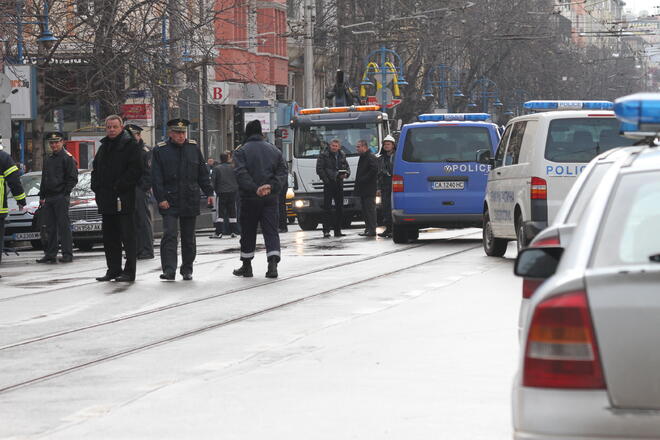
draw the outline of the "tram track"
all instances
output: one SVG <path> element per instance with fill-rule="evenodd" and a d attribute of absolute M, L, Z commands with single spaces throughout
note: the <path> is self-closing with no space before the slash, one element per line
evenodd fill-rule
<path fill-rule="evenodd" d="M 481 245 L 475 245 L 458 249 L 436 257 L 357 280 L 267 307 L 215 322 L 141 344 L 96 357 L 92 359 L 34 377 L 0 387 L 0 395 L 77 371 L 160 346 L 243 321 L 323 296 L 339 292 L 374 280 L 378 278 L 385 277 L 417 267 L 432 263 L 477 249 Z M 171 305 L 137 314 L 103 322 L 34 339 L 4 346 L 0 350 L 6 350 L 49 340 L 65 335 L 80 332 L 101 326 L 120 323 L 147 314 L 181 307 L 236 293 L 238 289 L 232 291 Z M 403 249 L 371 256 L 363 259 L 365 261 L 424 246 L 425 243 Z M 284 281 L 322 271 L 345 266 L 345 263 L 285 278 L 280 281 Z M 241 291 L 248 290 L 279 282 L 275 281 L 252 286 Z M 458 236 L 448 240 L 454 240 Z"/>

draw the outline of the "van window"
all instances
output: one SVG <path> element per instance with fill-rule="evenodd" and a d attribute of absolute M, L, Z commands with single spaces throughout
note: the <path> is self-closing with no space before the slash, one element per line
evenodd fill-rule
<path fill-rule="evenodd" d="M 512 129 L 512 125 L 508 125 L 501 139 L 495 156 L 494 163 L 494 167 L 500 167 L 503 165 L 504 155 L 509 137 Z"/>
<path fill-rule="evenodd" d="M 408 130 L 404 146 L 403 159 L 408 162 L 475 162 L 478 150 L 492 150 L 492 145 L 489 131 L 487 127 L 472 126 L 437 126 L 433 127 L 419 127 Z"/>
<path fill-rule="evenodd" d="M 588 162 L 597 155 L 612 148 L 631 145 L 631 141 L 619 135 L 619 121 L 615 118 L 604 118 L 582 118 L 556 119 L 550 122 L 545 151 L 545 158 L 550 161 L 557 162 Z"/>
<path fill-rule="evenodd" d="M 506 153 L 504 160 L 504 165 L 510 165 L 517 164 L 519 160 L 520 152 L 525 131 L 527 122 L 525 121 L 514 123 L 512 130 L 511 135 Z"/>
<path fill-rule="evenodd" d="M 340 140 L 342 149 L 347 156 L 357 156 L 356 144 L 358 140 L 364 139 L 373 150 L 377 151 L 379 146 L 378 133 L 378 124 L 364 123 L 366 124 L 337 124 L 300 126 L 296 133 L 294 152 L 296 158 L 317 158 L 319 154 L 323 149 L 327 148 L 330 142 L 335 138 Z"/>

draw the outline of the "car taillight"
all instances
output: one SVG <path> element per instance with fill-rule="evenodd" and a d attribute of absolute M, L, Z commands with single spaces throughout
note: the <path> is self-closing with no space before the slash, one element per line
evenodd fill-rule
<path fill-rule="evenodd" d="M 531 298 L 533 294 L 540 286 L 545 280 L 543 279 L 534 279 L 524 278 L 522 285 L 522 294 L 523 298 L 527 299 Z"/>
<path fill-rule="evenodd" d="M 560 241 L 559 236 L 551 236 L 553 237 L 548 237 L 536 240 L 530 244 L 530 247 L 548 247 L 559 246 L 561 245 Z"/>
<path fill-rule="evenodd" d="M 529 330 L 524 363 L 523 386 L 530 387 L 583 389 L 605 389 L 606 387 L 590 312 L 585 291 L 576 291 L 563 294 L 547 299 L 536 306 Z"/>
<path fill-rule="evenodd" d="M 547 200 L 547 183 L 544 179 L 536 177 L 531 177 L 531 199 L 536 200 Z"/>
<path fill-rule="evenodd" d="M 392 192 L 404 192 L 404 181 L 402 176 L 398 175 L 393 175 L 392 178 Z"/>

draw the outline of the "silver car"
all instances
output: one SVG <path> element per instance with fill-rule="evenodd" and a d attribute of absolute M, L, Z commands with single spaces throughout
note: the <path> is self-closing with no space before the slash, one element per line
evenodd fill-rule
<path fill-rule="evenodd" d="M 8 199 L 8 215 L 6 219 L 5 232 L 5 242 L 22 241 L 29 241 L 34 248 L 40 249 L 42 246 L 38 224 L 39 194 L 41 179 L 41 171 L 26 173 L 20 177 L 21 183 L 26 195 L 27 210 L 20 209 L 11 195 Z"/>
<path fill-rule="evenodd" d="M 527 248 L 520 253 L 516 262 L 516 275 L 534 278 L 548 278 L 530 300 L 530 314 L 524 323 L 521 356 L 513 390 L 514 438 L 544 440 L 571 439 L 596 440 L 660 438 L 660 351 L 657 346 L 660 329 L 660 201 L 660 152 L 657 147 L 650 147 L 629 158 L 619 169 L 610 169 L 586 207 L 567 247 Z"/>

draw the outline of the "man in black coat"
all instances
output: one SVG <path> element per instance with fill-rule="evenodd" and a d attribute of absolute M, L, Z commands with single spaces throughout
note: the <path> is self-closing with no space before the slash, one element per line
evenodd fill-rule
<path fill-rule="evenodd" d="M 64 149 L 63 134 L 59 132 L 53 132 L 46 135 L 51 151 L 44 161 L 39 192 L 41 216 L 45 227 L 45 241 L 44 256 L 36 261 L 40 263 L 55 263 L 58 250 L 58 243 L 61 243 L 62 256 L 59 261 L 65 263 L 73 262 L 73 248 L 71 226 L 69 215 L 70 194 L 78 181 L 78 171 L 73 157 Z"/>
<path fill-rule="evenodd" d="M 128 124 L 126 127 L 135 138 L 140 149 L 141 159 L 143 172 L 136 186 L 136 205 L 134 216 L 136 227 L 137 253 L 137 259 L 154 259 L 153 234 L 153 222 L 151 208 L 152 203 L 151 188 L 151 150 L 145 144 L 141 136 L 143 130 L 140 126 L 133 124 Z"/>
<path fill-rule="evenodd" d="M 136 267 L 136 235 L 134 218 L 135 202 L 135 187 L 142 174 L 142 166 L 140 149 L 137 142 L 130 132 L 124 129 L 122 118 L 116 114 L 106 117 L 105 124 L 106 137 L 101 140 L 101 145 L 94 159 L 91 177 L 91 187 L 95 194 L 99 212 L 102 216 L 103 242 L 107 265 L 106 275 L 96 278 L 99 281 L 109 281 L 113 279 L 117 281 L 130 282 L 135 281 Z M 121 267 L 122 259 L 122 248 L 126 255 L 126 261 L 123 271 Z"/>
<path fill-rule="evenodd" d="M 196 255 L 196 240 L 195 233 L 196 219 L 200 212 L 200 187 L 207 197 L 208 203 L 212 203 L 213 189 L 210 182 L 208 169 L 196 140 L 187 140 L 186 133 L 190 122 L 184 119 L 173 119 L 168 122 L 169 132 L 169 140 L 159 143 L 153 151 L 152 164 L 152 178 L 153 192 L 163 219 L 163 236 L 160 244 L 162 273 L 159 277 L 164 280 L 174 280 L 177 266 L 177 249 L 179 228 L 181 233 L 181 243 L 182 263 L 180 267 L 180 273 L 185 281 L 192 280 L 193 266 Z"/>
<path fill-rule="evenodd" d="M 262 132 L 261 123 L 257 120 L 252 120 L 246 126 L 246 141 L 234 154 L 234 165 L 239 188 L 241 203 L 240 221 L 241 225 L 241 268 L 234 270 L 233 274 L 237 276 L 253 277 L 251 262 L 255 254 L 257 225 L 261 223 L 267 253 L 268 267 L 266 277 L 275 279 L 278 275 L 277 266 L 281 258 L 280 251 L 280 243 L 278 231 L 278 194 L 286 187 L 287 168 L 281 152 L 273 145 L 265 141 Z"/>
<path fill-rule="evenodd" d="M 355 190 L 361 199 L 362 211 L 365 223 L 365 232 L 358 234 L 362 236 L 372 237 L 376 236 L 376 200 L 378 172 L 379 168 L 377 158 L 371 151 L 365 140 L 358 140 L 356 147 L 357 151 L 360 156 L 356 173 Z"/>
<path fill-rule="evenodd" d="M 395 146 L 395 138 L 388 134 L 384 139 L 382 145 L 382 150 L 381 154 L 378 158 L 379 164 L 379 172 L 378 183 L 382 204 L 382 218 L 385 229 L 379 236 L 384 237 L 392 237 L 392 192 L 391 190 L 394 160 Z"/>
<path fill-rule="evenodd" d="M 238 193 L 238 185 L 233 166 L 229 162 L 229 155 L 226 153 L 221 153 L 220 158 L 220 164 L 215 167 L 211 179 L 212 184 L 216 194 L 216 201 L 217 217 L 215 221 L 215 232 L 209 238 L 221 238 L 225 229 L 230 233 L 232 238 L 238 234 L 236 200 Z M 224 221 L 226 217 L 229 224 L 225 226 Z"/>
<path fill-rule="evenodd" d="M 341 142 L 337 139 L 333 139 L 330 143 L 328 149 L 323 150 L 319 155 L 316 164 L 316 173 L 323 182 L 323 194 L 324 198 L 323 207 L 324 212 L 323 221 L 323 233 L 326 238 L 330 236 L 330 229 L 334 229 L 334 236 L 339 237 L 344 236 L 341 231 L 341 226 L 343 219 L 343 181 L 350 176 L 350 168 L 345 154 L 341 149 Z M 334 210 L 332 205 L 334 200 Z"/>

